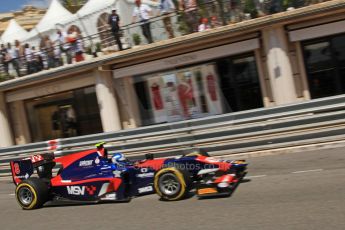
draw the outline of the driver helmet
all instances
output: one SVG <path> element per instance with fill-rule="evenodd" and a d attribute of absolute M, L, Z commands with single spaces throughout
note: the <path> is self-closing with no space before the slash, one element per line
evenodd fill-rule
<path fill-rule="evenodd" d="M 124 154 L 120 153 L 115 153 L 112 157 L 112 159 L 111 159 L 114 164 L 119 165 L 124 165 L 127 161 L 127 160 Z"/>

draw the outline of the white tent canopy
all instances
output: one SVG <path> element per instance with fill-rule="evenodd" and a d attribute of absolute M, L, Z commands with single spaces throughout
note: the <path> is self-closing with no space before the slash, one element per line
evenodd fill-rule
<path fill-rule="evenodd" d="M 111 13 L 111 9 L 116 8 L 118 2 L 124 0 L 89 0 L 81 9 L 70 18 L 68 20 L 64 20 L 60 25 L 64 25 L 64 31 L 66 31 L 73 25 L 78 27 L 82 32 L 82 36 L 88 36 L 93 35 L 98 33 L 97 22 L 100 16 L 104 13 Z"/>
<path fill-rule="evenodd" d="M 38 35 L 38 33 L 36 29 L 37 28 L 33 28 L 29 31 L 31 32 L 28 32 L 28 38 L 31 38 L 37 35 Z"/>
<path fill-rule="evenodd" d="M 54 41 L 56 34 L 56 29 L 61 29 L 66 32 L 72 25 L 78 27 L 81 31 L 83 36 L 90 36 L 99 33 L 98 28 L 98 21 L 101 15 L 105 13 L 110 14 L 112 9 L 117 9 L 118 13 L 121 17 L 122 25 L 130 24 L 135 0 L 89 0 L 77 13 L 73 14 L 63 7 L 59 0 L 52 0 L 52 1 L 45 15 L 35 27 L 27 34 L 25 41 L 31 44 L 38 44 L 43 34 L 44 35 L 49 35 Z M 156 8 L 157 2 L 146 0 L 142 1 Z M 97 42 L 98 38 L 97 38 L 92 42 Z"/>
<path fill-rule="evenodd" d="M 15 19 L 11 19 L 7 28 L 1 37 L 2 42 L 5 43 L 9 43 L 7 42 L 13 43 L 15 39 L 20 41 L 28 37 L 28 32 L 15 21 Z"/>
<path fill-rule="evenodd" d="M 67 20 L 73 17 L 73 14 L 69 12 L 66 8 L 64 8 L 58 0 L 52 0 L 52 1 L 45 15 L 44 16 L 36 26 L 33 30 L 35 30 L 40 33 L 55 29 L 55 25 Z"/>
<path fill-rule="evenodd" d="M 83 17 L 97 12 L 101 10 L 108 9 L 106 10 L 110 12 L 112 8 L 110 7 L 115 7 L 117 0 L 89 0 L 77 13 L 77 14 L 79 17 Z"/>

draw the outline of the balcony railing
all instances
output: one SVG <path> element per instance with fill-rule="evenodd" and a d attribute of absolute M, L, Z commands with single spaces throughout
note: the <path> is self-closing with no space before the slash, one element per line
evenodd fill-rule
<path fill-rule="evenodd" d="M 124 49 L 130 49 L 138 45 L 165 40 L 218 27 L 230 24 L 234 24 L 242 21 L 273 14 L 323 2 L 326 0 L 212 0 L 197 0 L 197 8 L 181 9 L 178 6 L 176 11 L 162 15 L 155 15 L 148 20 L 153 41 L 150 41 L 143 35 L 141 22 L 132 23 L 121 27 L 121 39 Z M 75 41 L 66 42 L 65 44 L 54 44 L 54 46 L 46 47 L 42 46 L 39 51 L 33 51 L 28 55 L 17 55 L 17 58 L 12 58 L 6 54 L 6 50 L 2 49 L 0 55 L 0 82 L 45 70 L 88 59 L 118 51 L 118 48 L 109 26 L 106 23 L 98 27 L 98 33 L 90 35 L 79 36 Z M 17 50 L 11 53 L 21 50 L 17 46 Z"/>

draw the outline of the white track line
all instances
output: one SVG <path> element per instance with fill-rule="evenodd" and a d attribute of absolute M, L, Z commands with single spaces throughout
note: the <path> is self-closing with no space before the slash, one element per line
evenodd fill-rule
<path fill-rule="evenodd" d="M 312 170 L 299 171 L 291 172 L 294 174 L 302 173 L 313 172 L 319 172 L 324 170 L 322 169 L 316 169 Z"/>
<path fill-rule="evenodd" d="M 9 196 L 15 196 L 15 194 L 9 194 Z"/>
<path fill-rule="evenodd" d="M 268 175 L 257 175 L 253 176 L 246 176 L 245 179 L 254 178 L 266 177 Z"/>

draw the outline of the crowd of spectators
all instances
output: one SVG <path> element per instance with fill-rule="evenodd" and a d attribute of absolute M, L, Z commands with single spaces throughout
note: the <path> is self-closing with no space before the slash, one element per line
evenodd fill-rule
<path fill-rule="evenodd" d="M 35 73 L 46 69 L 55 68 L 67 64 L 71 64 L 73 61 L 78 62 L 84 60 L 83 54 L 84 50 L 82 39 L 79 32 L 74 28 L 72 27 L 68 34 L 58 29 L 54 40 L 47 35 L 41 36 L 39 47 L 31 46 L 28 43 L 22 44 L 17 40 L 14 41 L 14 47 L 11 43 L 1 44 L 0 53 L 0 61 L 3 68 L 3 72 L 7 75 L 15 75 L 15 77 L 21 77 L 19 76 Z M 10 73 L 11 66 L 15 73 Z"/>
<path fill-rule="evenodd" d="M 166 31 L 167 37 L 170 39 L 176 36 L 175 31 L 173 27 L 172 16 L 178 16 L 176 23 L 179 27 L 180 34 L 185 34 L 203 31 L 220 26 L 228 24 L 235 23 L 239 21 L 292 9 L 303 6 L 307 4 L 321 2 L 321 0 L 312 0 L 308 1 L 298 0 L 288 0 L 284 1 L 278 0 L 159 0 L 159 10 L 154 12 L 150 6 L 141 2 L 141 0 L 135 0 L 135 7 L 132 14 L 132 23 L 136 23 L 141 27 L 142 33 L 148 43 L 153 43 L 154 39 L 151 33 L 151 29 L 150 25 L 154 17 L 157 16 L 154 20 L 161 20 Z M 17 40 L 13 43 L 1 44 L 0 53 L 0 67 L 2 67 L 2 71 L 6 76 L 19 77 L 23 75 L 35 73 L 43 70 L 57 67 L 75 62 L 79 62 L 84 60 L 84 49 L 83 40 L 79 30 L 75 27 L 71 27 L 68 32 L 58 30 L 53 39 L 46 35 L 41 37 L 39 47 L 30 46 L 28 43 L 22 44 Z M 123 45 L 121 41 L 121 24 L 120 17 L 114 8 L 107 21 L 110 30 L 117 44 L 118 50 L 123 50 Z M 252 2 L 251 9 L 247 9 L 248 7 L 247 1 Z M 283 7 L 282 2 L 289 2 Z"/>

